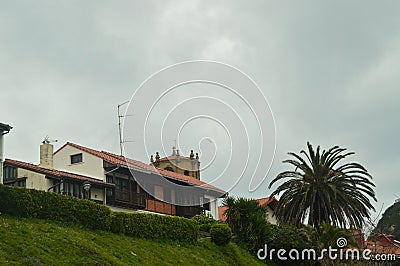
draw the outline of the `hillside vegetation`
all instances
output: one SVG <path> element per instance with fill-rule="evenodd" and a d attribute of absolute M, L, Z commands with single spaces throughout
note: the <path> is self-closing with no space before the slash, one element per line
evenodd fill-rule
<path fill-rule="evenodd" d="M 1 215 L 0 220 L 0 265 L 266 265 L 245 251 L 232 243 L 222 247 L 214 245 L 209 239 L 201 239 L 194 243 L 190 243 L 167 240 L 151 240 L 126 236 L 104 231 L 87 229 L 79 226 L 44 220 L 28 218 L 17 218 Z"/>
<path fill-rule="evenodd" d="M 400 202 L 396 202 L 398 203 L 395 203 L 391 206 L 385 211 L 376 228 L 375 231 L 379 233 L 384 233 L 391 234 L 395 236 L 395 239 L 400 239 Z"/>

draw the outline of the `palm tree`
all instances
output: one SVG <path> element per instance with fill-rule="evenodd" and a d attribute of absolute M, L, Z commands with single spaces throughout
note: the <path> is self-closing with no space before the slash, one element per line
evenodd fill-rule
<path fill-rule="evenodd" d="M 285 171 L 281 173 L 269 183 L 269 188 L 278 181 L 289 178 L 284 183 L 277 187 L 270 197 L 283 193 L 276 207 L 275 214 L 279 223 L 287 223 L 299 227 L 305 222 L 318 229 L 319 225 L 323 222 L 336 226 L 344 227 L 361 228 L 365 219 L 370 217 L 369 211 L 374 209 L 369 198 L 376 200 L 371 176 L 363 166 L 357 163 L 346 163 L 339 166 L 339 162 L 349 156 L 355 154 L 352 152 L 346 152 L 347 149 L 335 146 L 326 151 L 324 150 L 320 154 L 320 145 L 315 152 L 311 144 L 307 142 L 308 150 L 308 154 L 303 150 L 299 153 L 305 155 L 305 160 L 299 155 L 291 152 L 287 153 L 295 158 L 283 161 L 283 163 L 288 163 L 296 167 L 294 171 Z"/>
<path fill-rule="evenodd" d="M 267 211 L 265 207 L 259 205 L 257 201 L 253 199 L 249 199 L 241 197 L 237 198 L 232 197 L 228 197 L 222 200 L 223 205 L 227 207 L 224 213 L 227 217 L 226 221 L 231 228 L 233 233 L 237 234 L 245 228 L 248 229 L 249 226 L 251 226 L 251 222 L 253 221 L 254 217 L 258 216 L 262 217 L 262 221 L 266 221 L 266 213 Z"/>
<path fill-rule="evenodd" d="M 233 233 L 237 236 L 238 241 L 246 246 L 251 252 L 255 252 L 266 243 L 271 235 L 271 229 L 270 225 L 266 219 L 267 210 L 265 206 L 260 206 L 256 200 L 252 199 L 228 197 L 223 200 L 223 205 L 227 207 L 226 211 L 224 213 L 227 217 L 226 221 L 231 228 Z"/>

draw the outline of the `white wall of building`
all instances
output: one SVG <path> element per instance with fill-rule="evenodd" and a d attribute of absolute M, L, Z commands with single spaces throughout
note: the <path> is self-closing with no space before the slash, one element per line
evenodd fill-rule
<path fill-rule="evenodd" d="M 63 149 L 59 150 L 55 155 L 54 153 L 53 161 L 54 169 L 61 170 L 86 176 L 105 181 L 105 178 L 103 164 L 103 160 L 93 155 L 71 146 L 67 145 Z M 82 153 L 83 161 L 82 163 L 71 164 L 71 155 L 80 154 L 78 153 Z"/>
<path fill-rule="evenodd" d="M 273 210 L 269 207 L 267 207 L 267 218 L 268 222 L 270 222 L 272 224 L 277 224 L 277 221 L 275 216 L 273 216 Z"/>
<path fill-rule="evenodd" d="M 103 201 L 104 203 L 104 189 L 98 188 L 93 188 L 93 186 L 90 190 L 91 194 L 91 199 L 94 200 Z"/>
<path fill-rule="evenodd" d="M 217 199 L 214 197 L 209 195 L 205 195 L 205 198 L 209 199 L 210 210 L 205 212 L 207 213 L 205 214 L 211 214 L 214 219 L 217 220 L 218 220 L 218 199 Z"/>
<path fill-rule="evenodd" d="M 47 178 L 45 178 L 45 175 L 21 168 L 18 168 L 17 173 L 17 177 L 27 177 L 26 182 L 26 188 L 46 191 L 53 185 L 53 181 Z"/>

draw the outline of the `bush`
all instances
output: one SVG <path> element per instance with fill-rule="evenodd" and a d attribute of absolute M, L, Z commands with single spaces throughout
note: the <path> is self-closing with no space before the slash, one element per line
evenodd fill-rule
<path fill-rule="evenodd" d="M 248 250 L 251 253 L 256 253 L 260 248 L 264 246 L 266 242 L 270 240 L 272 233 L 271 225 L 266 221 L 267 209 L 265 206 L 260 206 L 256 200 L 243 198 L 226 197 L 223 201 L 223 203 L 227 208 L 226 212 L 227 222 L 232 229 L 233 233 L 237 236 L 237 243 Z"/>
<path fill-rule="evenodd" d="M 217 222 L 219 221 L 214 220 L 212 216 L 211 215 L 199 214 L 191 218 L 193 220 L 197 221 L 199 225 L 199 231 L 210 233 L 210 230 L 211 226 Z"/>
<path fill-rule="evenodd" d="M 111 210 L 107 207 L 88 200 L 85 200 L 63 195 L 36 190 L 16 187 L 11 187 L 0 185 L 0 211 L 5 214 L 20 217 L 46 219 L 77 224 L 87 227 L 91 229 L 109 230 L 111 222 Z"/>
<path fill-rule="evenodd" d="M 113 214 L 111 230 L 116 233 L 122 233 L 131 236 L 145 238 L 167 239 L 183 241 L 196 241 L 199 229 L 197 222 L 192 220 L 180 217 L 143 213 L 127 213 L 119 212 Z"/>
<path fill-rule="evenodd" d="M 210 228 L 211 239 L 215 244 L 220 245 L 225 245 L 229 243 L 232 237 L 232 232 L 230 228 L 227 224 L 215 224 Z"/>
<path fill-rule="evenodd" d="M 271 239 L 267 242 L 268 250 L 276 249 L 275 250 L 283 249 L 288 251 L 292 249 L 297 249 L 295 250 L 301 251 L 304 249 L 308 249 L 313 248 L 310 243 L 300 229 L 289 226 L 282 225 L 284 226 L 271 225 L 272 231 L 272 235 Z M 305 262 L 304 261 L 288 259 L 284 261 L 280 260 L 277 256 L 273 256 L 273 261 L 279 265 L 298 265 Z"/>

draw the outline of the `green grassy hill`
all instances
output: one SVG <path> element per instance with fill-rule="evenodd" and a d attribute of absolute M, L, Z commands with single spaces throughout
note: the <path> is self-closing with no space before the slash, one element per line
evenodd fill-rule
<path fill-rule="evenodd" d="M 76 226 L 66 225 L 50 221 L 35 219 L 24 219 L 5 216 L 0 216 L 0 265 L 266 265 L 232 243 L 223 247 L 216 246 L 207 239 L 201 239 L 194 244 L 183 243 L 170 241 L 159 241 L 134 238 L 102 231 L 93 231 Z"/>

